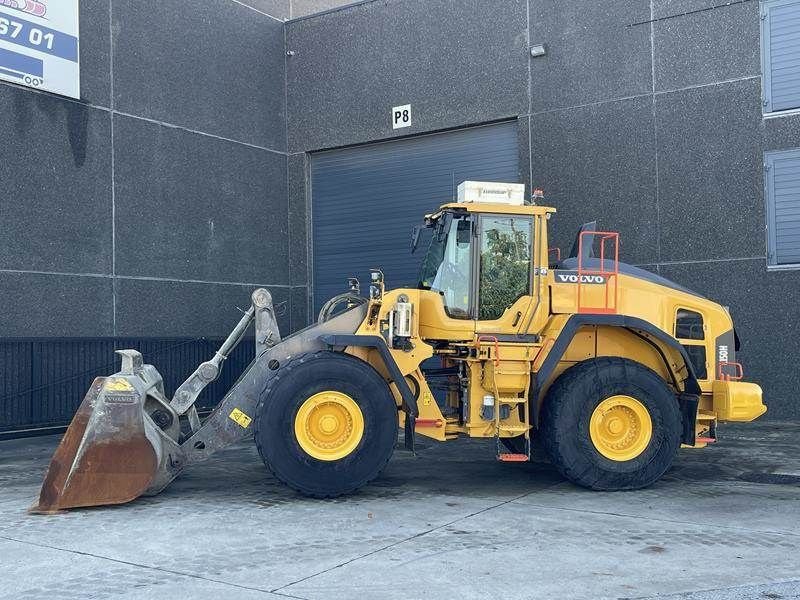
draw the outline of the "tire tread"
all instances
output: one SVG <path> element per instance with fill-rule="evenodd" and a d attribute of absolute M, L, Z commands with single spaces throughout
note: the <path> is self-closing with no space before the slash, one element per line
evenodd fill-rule
<path fill-rule="evenodd" d="M 672 460 L 664 467 L 653 462 L 660 454 L 654 454 L 646 469 L 657 473 L 656 477 L 649 476 L 643 479 L 641 471 L 611 474 L 587 465 L 581 454 L 574 451 L 576 429 L 561 427 L 565 411 L 576 409 L 574 404 L 586 396 L 587 382 L 590 378 L 604 386 L 620 381 L 636 381 L 642 378 L 656 378 L 666 387 L 660 376 L 647 367 L 631 360 L 617 357 L 600 357 L 579 363 L 565 371 L 553 384 L 549 390 L 542 410 L 542 440 L 546 452 L 557 469 L 564 477 L 581 486 L 597 490 L 621 490 L 638 489 L 651 484 L 667 470 Z M 677 402 L 664 404 L 663 408 L 668 414 L 664 415 L 668 438 L 665 442 L 679 447 L 680 415 Z"/>
<path fill-rule="evenodd" d="M 374 475 L 357 481 L 346 489 L 335 493 L 321 493 L 315 490 L 307 488 L 296 482 L 288 480 L 273 468 L 268 459 L 260 440 L 261 419 L 256 417 L 254 436 L 259 454 L 272 475 L 282 483 L 294 490 L 306 496 L 318 499 L 328 499 L 350 494 L 367 485 L 379 477 L 393 455 L 393 451 L 389 453 Z M 259 399 L 255 413 L 259 417 L 263 414 L 265 401 L 269 399 L 274 389 L 282 379 L 303 364 L 309 361 L 330 356 L 330 351 L 320 350 L 301 354 L 294 357 L 281 367 L 275 375 L 269 379 Z"/>

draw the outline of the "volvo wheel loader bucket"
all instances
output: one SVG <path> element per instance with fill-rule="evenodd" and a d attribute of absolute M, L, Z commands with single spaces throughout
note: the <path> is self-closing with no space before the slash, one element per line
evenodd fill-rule
<path fill-rule="evenodd" d="M 39 502 L 30 509 L 35 513 L 51 513 L 67 508 L 129 502 L 149 491 L 158 491 L 163 487 L 159 478 L 177 445 L 180 428 L 179 420 L 164 396 L 161 376 L 152 365 L 142 365 L 140 353 L 132 350 L 119 350 L 122 357 L 122 370 L 109 377 L 99 377 L 93 382 L 53 456 L 39 494 Z"/>
<path fill-rule="evenodd" d="M 140 496 L 158 494 L 187 467 L 207 459 L 218 450 L 238 441 L 252 432 L 256 408 L 267 381 L 277 373 L 279 366 L 294 356 L 329 347 L 323 339 L 330 334 L 353 334 L 366 317 L 367 304 L 362 304 L 281 340 L 270 293 L 261 287 L 252 293 L 252 304 L 211 359 L 202 363 L 177 389 L 172 399 L 166 398 L 162 377 L 153 365 L 144 364 L 142 355 L 134 350 L 117 350 L 123 361 L 120 371 L 108 377 L 97 378 L 86 395 L 52 459 L 40 492 L 38 503 L 29 510 L 34 513 L 52 513 L 71 508 L 126 503 Z M 251 323 L 255 323 L 255 358 L 245 369 L 211 414 L 201 423 L 195 405 L 200 393 L 218 377 L 222 363 L 241 340 Z M 189 431 L 181 432 L 182 423 Z"/>
<path fill-rule="evenodd" d="M 54 454 L 41 489 L 38 503 L 30 509 L 35 513 L 51 513 L 68 508 L 125 503 L 138 497 L 146 491 L 156 475 L 163 452 L 162 442 L 151 421 L 144 411 L 145 394 L 141 394 L 141 384 L 132 377 L 112 376 L 95 379 Z"/>

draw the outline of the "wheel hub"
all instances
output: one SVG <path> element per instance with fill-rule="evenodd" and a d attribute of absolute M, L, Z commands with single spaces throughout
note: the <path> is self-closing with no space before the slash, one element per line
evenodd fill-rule
<path fill-rule="evenodd" d="M 646 449 L 652 438 L 652 421 L 648 410 L 641 402 L 632 397 L 623 395 L 615 395 L 604 400 L 596 407 L 591 416 L 589 426 L 591 441 L 598 452 L 608 459 L 622 462 L 634 459 Z"/>
<path fill-rule="evenodd" d="M 339 422 L 337 418 L 331 415 L 324 415 L 320 420 L 320 428 L 323 433 L 329 435 L 336 431 L 339 425 Z"/>
<path fill-rule="evenodd" d="M 363 437 L 364 429 L 363 413 L 357 403 L 349 395 L 336 391 L 324 391 L 313 395 L 304 401 L 297 413 L 294 426 L 296 439 L 303 450 L 311 456 L 320 460 L 331 461 L 338 460 L 350 454 L 358 445 Z"/>

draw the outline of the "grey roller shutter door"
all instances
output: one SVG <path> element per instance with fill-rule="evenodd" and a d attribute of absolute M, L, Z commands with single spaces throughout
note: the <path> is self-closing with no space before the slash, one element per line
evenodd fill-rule
<path fill-rule="evenodd" d="M 769 264 L 776 265 L 800 264 L 800 150 L 766 153 L 766 167 L 767 226 L 769 245 Z"/>
<path fill-rule="evenodd" d="M 762 4 L 762 46 L 764 101 L 766 113 L 800 108 L 800 0 L 765 0 Z"/>
<path fill-rule="evenodd" d="M 377 266 L 384 270 L 388 287 L 415 286 L 421 259 L 425 251 L 424 240 L 414 256 L 410 252 L 411 230 L 440 205 L 455 199 L 457 185 L 465 180 L 517 182 L 519 177 L 518 124 L 514 121 L 318 153 L 311 156 L 313 293 L 315 313 L 329 297 L 346 290 L 347 276 L 357 276 L 366 288 L 369 269 Z"/>

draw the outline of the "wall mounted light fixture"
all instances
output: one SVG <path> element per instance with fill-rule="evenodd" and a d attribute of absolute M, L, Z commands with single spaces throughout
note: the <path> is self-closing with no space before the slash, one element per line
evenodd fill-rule
<path fill-rule="evenodd" d="M 548 53 L 544 44 L 538 44 L 531 46 L 530 51 L 532 57 L 540 57 L 544 56 Z"/>

